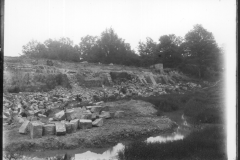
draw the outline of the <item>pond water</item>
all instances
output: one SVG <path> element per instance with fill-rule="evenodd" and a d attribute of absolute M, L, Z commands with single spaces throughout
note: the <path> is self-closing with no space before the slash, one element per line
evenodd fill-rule
<path fill-rule="evenodd" d="M 25 156 L 29 158 L 36 159 L 45 159 L 51 160 L 55 158 L 60 156 L 63 160 L 65 155 L 69 155 L 69 159 L 66 160 L 76 159 L 74 160 L 117 160 L 117 156 L 118 152 L 124 149 L 125 145 L 132 142 L 122 142 L 110 148 L 94 148 L 67 150 L 48 151 L 44 151 L 44 155 L 42 152 L 32 152 L 24 153 Z M 180 124 L 178 128 L 172 133 L 162 134 L 157 136 L 153 136 L 148 138 L 144 140 L 146 143 L 166 143 L 178 140 L 183 140 L 184 138 L 188 133 L 188 131 L 183 127 L 189 126 L 186 120 L 185 119 L 184 115 L 182 115 L 182 124 Z"/>

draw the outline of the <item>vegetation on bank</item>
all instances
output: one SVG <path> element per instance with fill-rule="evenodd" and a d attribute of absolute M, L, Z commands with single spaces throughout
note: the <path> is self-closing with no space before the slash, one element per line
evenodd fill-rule
<path fill-rule="evenodd" d="M 175 141 L 167 143 L 148 143 L 141 141 L 131 143 L 131 144 L 118 154 L 119 160 L 152 160 L 165 159 L 169 160 L 192 159 L 217 160 L 223 160 L 227 159 L 225 152 L 226 148 L 225 143 L 226 142 L 225 131 L 222 127 L 210 127 L 200 131 L 194 131 L 188 136 L 182 140 Z"/>
<path fill-rule="evenodd" d="M 163 63 L 164 68 L 176 68 L 187 74 L 199 77 L 199 78 L 212 79 L 219 77 L 223 67 L 223 49 L 218 46 L 212 33 L 203 28 L 202 25 L 197 24 L 184 37 L 180 37 L 173 34 L 165 35 L 160 36 L 159 41 L 155 43 L 150 37 L 146 38 L 146 42 L 139 42 L 138 51 L 132 50 L 130 44 L 125 42 L 125 40 L 119 37 L 112 28 L 104 30 L 100 36 L 92 36 L 88 35 L 81 38 L 81 40 L 78 44 L 74 45 L 72 40 L 68 38 L 61 38 L 58 40 L 49 39 L 42 43 L 33 40 L 23 46 L 23 56 L 38 58 L 44 58 L 57 60 L 78 62 L 87 61 L 92 63 L 117 64 L 132 66 L 137 66 L 148 67 L 157 63 Z"/>
<path fill-rule="evenodd" d="M 224 126 L 224 88 L 223 82 L 219 82 L 214 86 L 187 94 L 182 95 L 174 94 L 164 95 L 157 97 L 142 97 L 139 99 L 153 103 L 158 111 L 158 115 L 161 116 L 167 112 L 171 112 L 182 109 L 184 114 L 188 117 L 188 122 L 194 125 L 210 124 L 206 129 L 198 131 L 193 131 L 192 133 L 182 140 L 176 141 L 169 143 L 150 143 L 148 144 L 144 142 L 134 142 L 128 146 L 122 151 L 118 155 L 120 160 L 133 160 L 138 159 L 151 160 L 164 159 L 177 160 L 181 159 L 188 160 L 194 159 L 217 160 L 223 160 L 227 159 L 226 150 L 226 138 Z"/>

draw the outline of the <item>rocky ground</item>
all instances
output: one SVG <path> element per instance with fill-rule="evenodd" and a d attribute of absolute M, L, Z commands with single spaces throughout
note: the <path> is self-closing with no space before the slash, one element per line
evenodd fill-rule
<path fill-rule="evenodd" d="M 151 70 L 131 67 L 119 66 L 112 66 L 92 64 L 80 64 L 60 62 L 54 62 L 54 66 L 50 67 L 40 63 L 38 67 L 26 62 L 29 68 L 27 68 L 17 61 L 13 63 L 11 59 L 11 62 L 6 62 L 5 66 L 22 66 L 23 70 L 6 69 L 5 76 L 8 80 L 5 79 L 5 85 L 13 85 L 12 79 L 17 77 L 18 81 L 14 81 L 14 85 L 23 85 L 23 83 L 28 82 L 28 86 L 38 86 L 37 80 L 46 83 L 52 78 L 41 80 L 35 78 L 40 75 L 49 76 L 54 72 L 55 76 L 59 72 L 67 77 L 65 81 L 70 84 L 70 88 L 59 85 L 43 92 L 38 91 L 32 92 L 24 92 L 10 93 L 4 90 L 3 109 L 3 121 L 4 149 L 14 151 L 24 151 L 31 150 L 33 151 L 51 149 L 69 149 L 81 147 L 104 147 L 115 144 L 121 140 L 132 139 L 150 135 L 157 133 L 170 132 L 177 127 L 176 123 L 166 117 L 160 117 L 156 115 L 156 110 L 152 104 L 142 101 L 131 100 L 136 96 L 146 97 L 164 94 L 173 93 L 183 94 L 189 91 L 204 87 L 204 84 L 198 84 L 190 80 L 185 76 L 174 71 L 163 75 L 154 72 L 150 74 Z M 33 132 L 27 125 L 21 133 L 19 133 L 22 126 L 26 121 L 30 124 L 37 121 L 42 126 L 49 124 L 63 123 L 64 124 L 69 123 L 75 119 L 87 119 L 91 127 L 86 129 L 78 128 L 76 132 L 67 133 L 66 127 L 63 136 L 51 135 L 41 135 L 40 138 L 34 138 L 30 136 Z M 24 77 L 19 76 L 11 77 L 9 73 L 30 73 L 38 71 L 40 67 L 41 73 L 33 76 Z M 126 76 L 126 79 L 105 76 L 114 71 L 118 75 L 123 72 Z M 104 75 L 109 82 L 104 85 L 104 78 L 98 81 L 93 81 Z M 66 113 L 72 111 L 74 115 L 67 118 Z M 101 110 L 95 110 L 96 106 L 100 106 Z M 82 81 L 79 75 L 85 75 Z M 80 95 L 81 100 L 77 99 L 76 95 Z M 100 120 L 102 124 L 96 125 Z M 91 85 L 88 88 L 85 84 Z M 131 78 L 127 77 L 129 74 Z M 145 75 L 140 77 L 138 75 Z"/>

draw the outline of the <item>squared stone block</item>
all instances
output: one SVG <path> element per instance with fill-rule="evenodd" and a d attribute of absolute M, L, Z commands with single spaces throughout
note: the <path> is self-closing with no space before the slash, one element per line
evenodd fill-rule
<path fill-rule="evenodd" d="M 87 119 L 91 120 L 92 118 L 92 114 L 90 113 L 84 113 L 81 118 L 82 119 Z"/>
<path fill-rule="evenodd" d="M 82 119 L 80 119 L 79 122 L 79 128 L 82 129 L 87 129 L 92 128 L 92 120 Z"/>
<path fill-rule="evenodd" d="M 66 133 L 72 133 L 73 131 L 73 126 L 72 128 L 73 124 L 69 122 L 65 122 L 66 129 Z"/>
<path fill-rule="evenodd" d="M 98 127 L 103 126 L 103 118 L 98 118 L 100 119 L 96 119 L 96 120 L 92 122 L 92 125 Z"/>
<path fill-rule="evenodd" d="M 56 128 L 55 124 L 45 124 L 47 125 L 43 125 L 43 135 L 55 135 Z"/>
<path fill-rule="evenodd" d="M 19 133 L 26 134 L 28 130 L 28 128 L 30 121 L 26 120 L 25 121 L 21 126 L 19 129 Z"/>
<path fill-rule="evenodd" d="M 124 117 L 124 111 L 116 111 L 114 117 L 119 118 Z"/>
<path fill-rule="evenodd" d="M 101 118 L 103 118 L 107 119 L 111 118 L 111 116 L 109 112 L 104 111 L 103 110 L 99 116 Z"/>
<path fill-rule="evenodd" d="M 30 123 L 30 128 L 29 126 L 30 134 L 31 139 L 40 138 L 42 137 L 43 131 L 43 124 L 42 123 L 37 121 L 34 121 Z"/>
<path fill-rule="evenodd" d="M 73 131 L 74 132 L 76 132 L 79 127 L 79 119 L 73 119 L 75 120 L 71 120 L 70 123 L 74 124 L 72 125 Z"/>
<path fill-rule="evenodd" d="M 66 120 L 71 121 L 73 118 L 74 120 L 74 110 L 68 110 L 65 112 Z"/>
<path fill-rule="evenodd" d="M 55 123 L 56 127 L 56 135 L 65 135 L 66 133 L 66 128 L 64 123 L 58 122 L 59 123 Z"/>
<path fill-rule="evenodd" d="M 101 106 L 92 106 L 91 108 L 91 112 L 94 113 L 100 113 L 102 111 L 103 107 Z"/>
<path fill-rule="evenodd" d="M 99 118 L 99 114 L 97 113 L 92 113 L 91 118 L 92 122 L 93 121 L 98 118 Z"/>

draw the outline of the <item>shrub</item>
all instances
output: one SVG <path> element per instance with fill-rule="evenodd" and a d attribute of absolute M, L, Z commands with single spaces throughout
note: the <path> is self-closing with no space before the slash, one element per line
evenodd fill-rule
<path fill-rule="evenodd" d="M 20 91 L 20 90 L 19 86 L 13 86 L 9 88 L 6 90 L 10 93 L 19 93 Z"/>
<path fill-rule="evenodd" d="M 169 112 L 174 111 L 179 109 L 178 104 L 171 100 L 167 99 L 164 99 L 166 100 L 161 101 L 158 106 L 158 109 L 165 112 Z"/>

